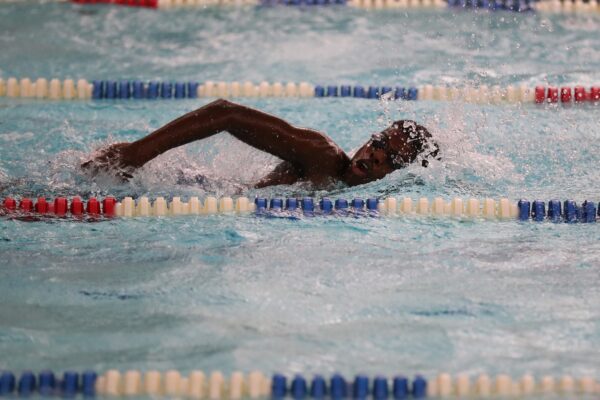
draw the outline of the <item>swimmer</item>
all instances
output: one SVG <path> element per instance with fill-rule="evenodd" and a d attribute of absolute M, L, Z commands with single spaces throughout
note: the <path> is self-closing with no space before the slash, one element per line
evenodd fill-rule
<path fill-rule="evenodd" d="M 379 133 L 374 134 L 351 158 L 325 134 L 309 129 L 296 127 L 277 117 L 220 98 L 171 122 L 145 137 L 132 143 L 117 143 L 105 148 L 93 159 L 82 164 L 83 168 L 96 173 L 101 171 L 114 172 L 124 180 L 131 178 L 133 171 L 168 150 L 226 131 L 241 141 L 255 148 L 278 157 L 283 161 L 270 173 L 253 186 L 259 188 L 274 185 L 292 184 L 301 181 L 306 181 L 323 188 L 339 180 L 351 187 L 380 179 L 397 169 L 405 167 L 414 162 L 420 161 L 422 166 L 427 167 L 429 158 L 438 158 L 439 149 L 427 129 L 413 121 L 405 120 L 396 121 L 391 126 Z"/>

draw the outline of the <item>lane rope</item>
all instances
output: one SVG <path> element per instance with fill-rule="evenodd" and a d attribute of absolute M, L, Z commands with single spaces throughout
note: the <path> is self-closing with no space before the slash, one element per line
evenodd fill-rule
<path fill-rule="evenodd" d="M 133 7 L 160 8 L 188 7 L 260 5 L 267 6 L 279 5 L 290 6 L 325 6 L 340 5 L 358 8 L 371 9 L 440 8 L 446 7 L 469 9 L 481 9 L 493 11 L 499 10 L 519 12 L 535 11 L 557 13 L 575 13 L 588 14 L 600 12 L 600 0 L 545 0 L 541 1 L 531 0 L 72 0 L 73 3 L 82 4 L 109 4 Z"/>
<path fill-rule="evenodd" d="M 19 79 L 12 77 L 5 81 L 0 78 L 0 97 L 35 99 L 68 100 L 160 100 L 207 98 L 217 97 L 226 98 L 259 98 L 275 97 L 314 98 L 339 97 L 369 99 L 459 101 L 482 104 L 521 103 L 559 103 L 563 104 L 600 103 L 600 85 L 584 86 L 537 86 L 533 88 L 526 85 L 501 87 L 497 85 L 489 87 L 485 85 L 456 87 L 425 85 L 417 87 L 411 86 L 373 85 L 369 86 L 355 85 L 314 85 L 307 82 L 272 83 L 264 81 L 257 84 L 248 81 L 244 82 L 206 81 L 202 83 L 191 81 L 185 82 L 125 80 L 90 81 L 81 78 L 76 82 L 72 79 L 63 80 L 39 78 L 34 81 L 28 78 Z"/>
<path fill-rule="evenodd" d="M 560 395 L 564 397 L 582 396 L 587 397 L 600 393 L 600 384 L 592 377 L 573 378 L 570 374 L 557 378 L 547 375 L 537 379 L 530 373 L 514 379 L 508 374 L 489 375 L 483 374 L 473 377 L 466 374 L 451 375 L 445 372 L 431 378 L 418 375 L 411 379 L 403 375 L 387 376 L 379 375 L 372 377 L 365 375 L 356 375 L 353 380 L 347 380 L 343 375 L 335 374 L 328 379 L 322 375 L 316 375 L 310 380 L 299 374 L 290 377 L 276 372 L 270 379 L 261 371 L 254 371 L 247 374 L 237 371 L 226 377 L 221 371 L 212 371 L 208 375 L 198 369 L 185 374 L 173 369 L 165 372 L 130 370 L 122 372 L 114 368 L 101 374 L 90 370 L 82 373 L 67 371 L 61 375 L 49 370 L 42 371 L 37 375 L 30 371 L 25 371 L 18 376 L 9 370 L 0 373 L 0 396 L 9 397 L 17 396 L 28 397 L 36 393 L 46 396 L 59 396 L 71 398 L 80 394 L 86 397 L 100 396 L 117 397 L 131 397 L 140 396 L 221 400 L 261 399 L 270 398 L 274 400 L 289 398 L 300 400 L 308 398 L 340 400 L 348 398 L 363 400 L 370 398 L 377 400 L 437 397 L 441 398 L 456 397 L 486 398 L 492 396 L 507 398 L 518 398 L 537 395 Z"/>
<path fill-rule="evenodd" d="M 80 197 L 76 196 L 70 199 L 58 197 L 51 201 L 42 196 L 35 200 L 28 198 L 17 199 L 10 197 L 5 198 L 0 207 L 0 214 L 13 218 L 48 217 L 90 219 L 120 217 L 156 217 L 213 215 L 217 214 L 234 215 L 253 213 L 257 216 L 266 217 L 298 218 L 303 217 L 395 217 L 402 216 L 443 217 L 497 220 L 517 219 L 523 221 L 546 221 L 576 223 L 595 223 L 600 215 L 596 202 L 586 200 L 580 204 L 572 200 L 552 200 L 548 202 L 523 200 L 512 202 L 506 198 L 496 200 L 488 198 L 481 200 L 473 198 L 468 199 L 454 198 L 449 201 L 439 197 L 433 199 L 423 198 L 418 199 L 389 197 L 380 199 L 376 198 L 332 199 L 325 197 L 317 201 L 311 197 L 297 198 L 274 198 L 270 199 L 258 197 L 252 201 L 246 197 L 206 197 L 203 202 L 197 196 L 191 196 L 185 202 L 178 195 L 169 200 L 159 196 L 152 201 L 145 195 L 135 200 L 131 197 L 125 197 L 119 201 L 110 195 L 101 200 L 91 196 L 85 203 Z"/>
<path fill-rule="evenodd" d="M 158 9 L 164 9 L 184 7 L 202 7 L 219 6 L 223 7 L 240 6 L 272 6 L 276 5 L 291 6 L 345 6 L 366 9 L 424 9 L 431 8 L 474 9 L 488 11 L 502 11 L 525 12 L 536 11 L 544 13 L 556 13 L 589 15 L 600 13 L 600 0 L 53 0 L 60 3 L 68 2 L 80 5 L 95 5 L 102 4 L 132 7 Z M 0 4 L 7 4 L 21 2 L 16 0 L 0 0 Z"/>

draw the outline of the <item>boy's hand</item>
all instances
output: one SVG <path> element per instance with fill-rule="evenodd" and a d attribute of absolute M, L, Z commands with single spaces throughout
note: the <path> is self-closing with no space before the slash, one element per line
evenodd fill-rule
<path fill-rule="evenodd" d="M 94 175 L 103 172 L 113 173 L 118 177 L 124 180 L 130 179 L 135 168 L 128 153 L 130 143 L 115 143 L 99 151 L 92 159 L 81 164 L 82 168 L 89 171 Z"/>

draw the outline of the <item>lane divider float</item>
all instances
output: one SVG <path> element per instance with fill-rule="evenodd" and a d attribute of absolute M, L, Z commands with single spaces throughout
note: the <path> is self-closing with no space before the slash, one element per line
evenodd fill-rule
<path fill-rule="evenodd" d="M 40 78 L 34 81 L 28 78 L 17 79 L 13 77 L 5 81 L 0 78 L 0 97 L 75 100 L 128 100 L 159 100 L 220 97 L 224 98 L 285 97 L 317 98 L 334 97 L 348 97 L 372 99 L 458 101 L 482 104 L 523 103 L 560 103 L 564 104 L 600 102 L 600 85 L 586 86 L 538 86 L 531 88 L 525 85 L 500 87 L 483 85 L 476 87 L 469 86 L 457 87 L 426 85 L 415 87 L 396 86 L 328 85 L 313 85 L 307 82 L 270 83 L 265 81 L 258 84 L 251 82 L 221 82 L 208 81 L 201 83 L 193 81 L 184 82 L 125 80 L 88 81 L 80 78 L 77 82 L 71 79 L 61 81 L 55 78 L 50 80 Z"/>
<path fill-rule="evenodd" d="M 60 100 L 87 100 L 92 97 L 93 85 L 83 78 L 76 81 L 72 79 L 66 79 L 63 81 L 55 78 L 48 80 L 44 78 L 39 78 L 33 81 L 28 78 L 17 79 L 11 76 L 6 82 L 0 78 L 0 97 L 4 96 L 11 98 L 30 98 Z"/>
<path fill-rule="evenodd" d="M 386 217 L 403 216 L 444 217 L 497 220 L 517 219 L 523 221 L 531 220 L 538 222 L 546 221 L 576 223 L 595 223 L 600 216 L 600 210 L 595 202 L 586 200 L 579 205 L 574 200 L 551 200 L 547 203 L 540 200 L 520 200 L 515 203 L 506 198 L 496 200 L 488 198 L 481 200 L 473 198 L 467 199 L 455 198 L 449 201 L 439 197 L 433 199 L 423 198 L 418 199 L 389 197 L 381 199 L 375 198 L 355 198 L 351 200 L 340 198 L 333 200 L 326 197 L 316 200 L 310 197 L 299 198 L 274 198 L 270 199 L 258 197 L 253 201 L 245 197 L 206 197 L 203 202 L 197 196 L 191 196 L 184 202 L 180 196 L 175 196 L 169 201 L 163 197 L 158 197 L 152 201 L 145 195 L 135 200 L 131 197 L 125 197 L 119 201 L 115 197 L 109 196 L 101 200 L 93 197 L 84 202 L 80 197 L 76 196 L 70 200 L 64 197 L 58 197 L 50 201 L 41 196 L 35 201 L 29 198 L 15 199 L 11 197 L 5 198 L 0 207 L 0 215 L 16 218 L 47 217 L 93 219 L 119 217 L 157 217 L 190 215 L 241 214 L 253 213 L 258 216 L 292 218 L 321 216 L 348 217 Z"/>
<path fill-rule="evenodd" d="M 71 398 L 81 393 L 84 397 L 101 396 L 115 397 L 156 396 L 171 398 L 208 399 L 213 400 L 229 399 L 233 400 L 270 398 L 276 400 L 291 398 L 298 400 L 309 398 L 340 400 L 350 398 L 361 400 L 369 398 L 376 400 L 436 397 L 442 398 L 457 397 L 486 398 L 492 396 L 506 398 L 517 398 L 539 395 L 581 396 L 586 397 L 600 393 L 600 384 L 592 377 L 575 378 L 569 375 L 559 377 L 545 376 L 537 379 L 529 373 L 514 379 L 508 374 L 489 375 L 483 374 L 473 377 L 463 373 L 453 376 L 444 372 L 430 379 L 418 374 L 412 379 L 403 375 L 387 376 L 379 375 L 372 377 L 365 375 L 356 375 L 353 380 L 347 380 L 343 375 L 335 374 L 328 379 L 322 375 L 315 375 L 310 380 L 299 374 L 290 377 L 276 372 L 270 379 L 261 371 L 254 371 L 247 374 L 237 371 L 226 377 L 221 371 L 213 371 L 207 374 L 200 370 L 194 370 L 186 374 L 173 370 L 162 372 L 153 370 L 149 371 L 130 370 L 123 372 L 113 368 L 100 375 L 93 371 L 78 372 L 66 371 L 62 376 L 51 371 L 43 371 L 36 375 L 28 370 L 18 376 L 9 371 L 0 372 L 0 396 L 9 397 L 17 396 L 28 397 L 37 392 L 43 396 L 59 396 Z"/>
<path fill-rule="evenodd" d="M 587 14 L 600 13 L 600 0 L 547 0 L 543 1 L 538 1 L 535 5 L 535 10 L 544 13 L 579 14 Z"/>
<path fill-rule="evenodd" d="M 81 4 L 108 4 L 138 7 L 161 8 L 186 7 L 219 5 L 221 6 L 244 5 L 257 6 L 255 5 L 270 6 L 278 5 L 289 6 L 348 6 L 358 8 L 371 8 L 375 9 L 388 8 L 440 8 L 449 6 L 447 0 L 70 0 L 74 3 Z M 512 9 L 504 7 L 502 0 L 492 0 L 491 10 L 503 8 L 508 9 Z"/>
<path fill-rule="evenodd" d="M 525 12 L 535 11 L 552 13 L 579 14 L 587 14 L 600 13 L 600 0 L 55 0 L 59 2 L 69 2 L 82 5 L 90 5 L 105 4 L 141 8 L 164 9 L 180 7 L 237 6 L 271 6 L 275 5 L 292 6 L 326 6 L 339 5 L 367 9 L 390 9 L 397 8 L 401 9 L 412 8 L 443 8 L 447 7 L 469 9 L 480 9 L 492 11 L 502 10 L 504 11 Z"/>
<path fill-rule="evenodd" d="M 492 11 L 501 10 L 519 12 L 537 11 L 559 13 L 580 13 L 585 14 L 600 12 L 600 0 L 545 0 L 541 1 L 529 0 L 70 0 L 77 4 L 108 4 L 133 7 L 156 8 L 191 7 L 222 6 L 254 6 L 259 5 L 268 6 L 273 5 L 296 6 L 320 6 L 343 5 L 358 8 L 372 9 L 405 8 L 441 8 L 446 7 L 470 9 L 483 9 Z"/>
<path fill-rule="evenodd" d="M 535 0 L 448 0 L 448 5 L 457 8 L 470 8 L 491 10 L 492 11 L 501 10 L 519 12 L 526 12 L 534 10 Z"/>

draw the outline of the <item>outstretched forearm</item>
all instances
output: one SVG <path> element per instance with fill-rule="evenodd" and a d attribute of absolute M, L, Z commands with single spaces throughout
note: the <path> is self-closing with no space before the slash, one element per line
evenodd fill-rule
<path fill-rule="evenodd" d="M 131 144 L 129 151 L 129 164 L 133 167 L 139 167 L 164 152 L 182 145 L 209 137 L 225 130 L 245 143 L 258 149 L 274 155 L 300 168 L 313 164 L 337 164 L 340 158 L 346 157 L 342 150 L 323 134 L 309 129 L 298 128 L 277 117 L 225 100 L 216 100 L 169 123 L 146 137 Z"/>
<path fill-rule="evenodd" d="M 206 105 L 194 111 L 188 113 L 176 119 L 145 137 L 135 142 L 131 143 L 129 151 L 132 166 L 139 167 L 161 154 L 169 150 L 188 143 L 206 138 L 227 129 L 228 123 L 231 118 L 231 113 L 226 112 L 226 103 L 221 100 L 217 100 Z"/>

